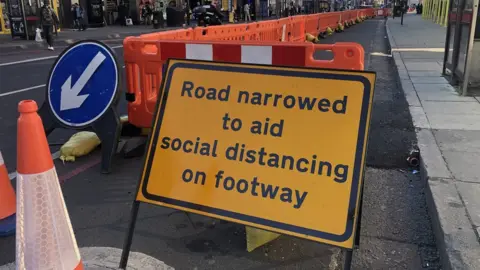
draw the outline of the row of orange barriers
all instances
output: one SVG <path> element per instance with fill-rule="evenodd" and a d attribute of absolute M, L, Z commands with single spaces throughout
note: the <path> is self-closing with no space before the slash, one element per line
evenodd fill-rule
<path fill-rule="evenodd" d="M 237 24 L 216 26 L 202 27 L 175 30 L 145 34 L 139 36 L 144 40 L 148 40 L 152 41 L 159 40 L 206 40 L 213 41 L 218 40 L 241 41 L 276 41 L 299 42 L 304 42 L 306 33 L 316 36 L 327 31 L 327 28 L 334 29 L 340 24 L 353 23 L 360 18 L 373 17 L 377 15 L 376 9 L 371 8 L 369 9 L 351 10 L 339 12 L 334 12 L 295 16 L 274 20 L 242 24 Z"/>
<path fill-rule="evenodd" d="M 364 70 L 364 51 L 361 45 L 354 43 L 316 44 L 305 42 L 307 33 L 315 36 L 336 29 L 340 25 L 344 26 L 354 24 L 377 15 L 377 9 L 366 9 L 295 16 L 273 20 L 252 23 L 192 28 L 146 34 L 135 37 L 129 37 L 124 40 L 124 55 L 127 85 L 128 115 L 129 123 L 139 128 L 149 128 L 152 124 L 152 120 L 159 94 L 164 65 L 169 58 L 192 59 L 236 63 L 265 64 L 281 66 L 312 67 L 322 68 Z M 320 60 L 314 59 L 314 53 L 322 50 L 332 52 L 334 57 L 330 60 Z"/>

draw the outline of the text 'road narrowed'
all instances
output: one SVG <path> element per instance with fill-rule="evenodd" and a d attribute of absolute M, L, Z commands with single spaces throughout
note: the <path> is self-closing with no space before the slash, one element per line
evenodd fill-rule
<path fill-rule="evenodd" d="M 346 114 L 348 96 L 343 96 L 336 100 L 330 100 L 326 98 L 309 97 L 305 97 L 293 95 L 286 95 L 266 93 L 256 92 L 251 92 L 244 90 L 239 90 L 234 100 L 238 103 L 262 106 L 282 107 L 289 109 L 295 109 L 311 111 L 316 110 L 320 112 L 328 112 L 330 111 L 337 114 Z M 202 86 L 197 86 L 192 82 L 188 81 L 184 81 L 180 96 L 208 100 L 214 100 L 222 102 L 227 102 L 230 100 L 231 86 L 229 85 L 222 89 L 211 88 Z"/>
<path fill-rule="evenodd" d="M 307 203 L 309 192 L 291 187 L 273 184 L 272 179 L 263 179 L 254 171 L 265 169 L 282 170 L 292 172 L 299 176 L 306 175 L 318 177 L 318 181 L 330 181 L 335 184 L 341 185 L 347 182 L 349 178 L 350 169 L 348 165 L 320 159 L 318 153 L 312 153 L 307 156 L 291 153 L 285 150 L 278 150 L 267 147 L 254 147 L 246 141 L 242 142 L 238 137 L 251 138 L 252 135 L 257 136 L 259 141 L 266 140 L 281 140 L 285 129 L 289 129 L 286 120 L 270 116 L 255 120 L 245 120 L 227 111 L 223 111 L 216 118 L 206 120 L 218 124 L 218 132 L 213 133 L 229 132 L 229 135 L 207 140 L 193 134 L 181 137 L 170 134 L 161 134 L 159 145 L 161 151 L 172 151 L 190 155 L 196 155 L 207 158 L 223 159 L 228 162 L 241 163 L 251 167 L 251 171 L 247 170 L 235 176 L 224 168 L 217 168 L 214 173 L 195 170 L 193 164 L 185 168 L 179 177 L 185 184 L 209 185 L 217 189 L 230 192 L 236 192 L 242 195 L 271 200 L 289 204 L 295 209 L 299 209 Z M 245 106 L 260 106 L 273 108 L 303 111 L 310 111 L 314 113 L 331 113 L 339 115 L 347 115 L 348 95 L 339 95 L 333 99 L 315 96 L 311 97 L 298 94 L 292 95 L 285 95 L 251 91 L 247 89 L 234 89 L 229 85 L 222 88 L 216 88 L 198 85 L 191 81 L 183 81 L 180 89 L 171 89 L 171 94 L 179 94 L 181 98 L 220 102 L 230 102 Z M 302 179 L 294 177 L 290 180 L 293 186 Z"/>

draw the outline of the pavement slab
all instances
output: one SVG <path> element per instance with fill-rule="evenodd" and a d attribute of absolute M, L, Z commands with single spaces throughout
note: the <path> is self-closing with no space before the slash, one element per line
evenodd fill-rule
<path fill-rule="evenodd" d="M 440 71 L 407 71 L 410 77 L 441 77 L 442 75 Z"/>
<path fill-rule="evenodd" d="M 463 115 L 474 114 L 480 114 L 480 103 L 476 101 L 468 102 L 463 102 L 460 104 L 457 102 L 428 101 L 424 101 L 422 104 L 425 111 L 428 115 L 432 115 L 437 114 L 437 115 L 446 114 L 453 115 L 457 113 L 459 118 L 463 118 L 462 114 Z"/>
<path fill-rule="evenodd" d="M 421 175 L 428 185 L 427 202 L 431 215 L 438 248 L 441 255 L 443 268 L 448 269 L 480 269 L 479 209 L 480 205 L 478 198 L 480 179 L 479 175 L 480 147 L 479 139 L 480 121 L 480 105 L 478 97 L 460 96 L 441 74 L 445 33 L 446 29 L 427 20 L 422 20 L 421 16 L 410 15 L 405 18 L 406 23 L 402 26 L 397 21 L 388 20 L 387 29 L 392 51 L 399 51 L 393 54 L 398 67 L 404 65 L 413 84 L 414 94 L 409 82 L 401 83 L 409 105 L 409 110 L 416 129 L 421 158 Z M 414 55 L 416 59 L 412 59 L 412 47 L 423 43 L 426 49 L 418 48 Z M 402 67 L 398 72 L 400 78 L 405 78 L 405 73 Z M 442 51 L 442 53 L 425 52 L 428 50 Z"/>
<path fill-rule="evenodd" d="M 469 213 L 469 217 L 473 223 L 474 227 L 478 229 L 480 226 L 480 209 L 475 206 L 480 205 L 480 197 L 477 195 L 480 194 L 480 183 L 466 183 L 460 182 L 456 184 L 459 192 L 462 196 L 462 199 Z"/>
<path fill-rule="evenodd" d="M 480 183 L 480 168 L 478 165 L 478 160 L 480 160 L 480 152 L 468 152 L 446 151 L 442 151 L 442 155 L 444 156 L 446 162 L 449 169 L 452 173 L 456 180 L 474 182 Z"/>
<path fill-rule="evenodd" d="M 433 132 L 436 140 L 438 143 L 439 148 L 443 151 L 473 152 L 480 152 L 480 131 L 451 130 L 434 130 Z"/>

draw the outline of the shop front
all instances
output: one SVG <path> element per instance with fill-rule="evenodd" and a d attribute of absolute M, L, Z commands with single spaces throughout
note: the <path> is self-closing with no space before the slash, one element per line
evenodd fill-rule
<path fill-rule="evenodd" d="M 7 11 L 6 0 L 0 0 L 0 34 L 10 34 L 10 23 L 9 19 L 7 15 Z"/>
<path fill-rule="evenodd" d="M 37 0 L 7 0 L 3 2 L 5 0 L 0 0 L 2 9 L 1 18 L 1 32 L 5 33 L 9 32 L 13 38 L 34 39 L 36 33 L 36 29 L 39 25 L 39 10 L 43 5 L 43 1 Z M 58 10 L 59 3 L 56 1 L 52 1 L 52 6 L 57 15 L 59 15 Z M 6 30 L 10 28 L 10 31 Z M 57 32 L 59 29 L 56 29 Z"/>

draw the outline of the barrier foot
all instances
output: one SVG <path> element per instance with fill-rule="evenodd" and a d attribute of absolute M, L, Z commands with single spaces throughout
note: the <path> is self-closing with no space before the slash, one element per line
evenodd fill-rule
<path fill-rule="evenodd" d="M 0 237 L 4 237 L 13 235 L 15 234 L 16 224 L 16 214 L 14 214 L 12 215 L 0 220 Z"/>
<path fill-rule="evenodd" d="M 136 137 L 129 140 L 125 143 L 125 145 L 122 150 L 124 158 L 129 158 L 140 157 L 144 155 L 146 148 L 147 141 L 147 137 Z"/>
<path fill-rule="evenodd" d="M 102 118 L 98 121 L 93 124 L 92 128 L 99 138 L 101 142 L 102 153 L 101 172 L 104 173 L 110 173 L 112 164 L 113 158 L 116 152 L 120 135 L 122 131 L 122 125 L 119 116 L 113 107 L 110 107 Z"/>
<path fill-rule="evenodd" d="M 122 126 L 121 136 L 124 137 L 132 137 L 141 136 L 142 134 L 142 129 L 135 126 L 129 123 L 124 123 Z"/>

